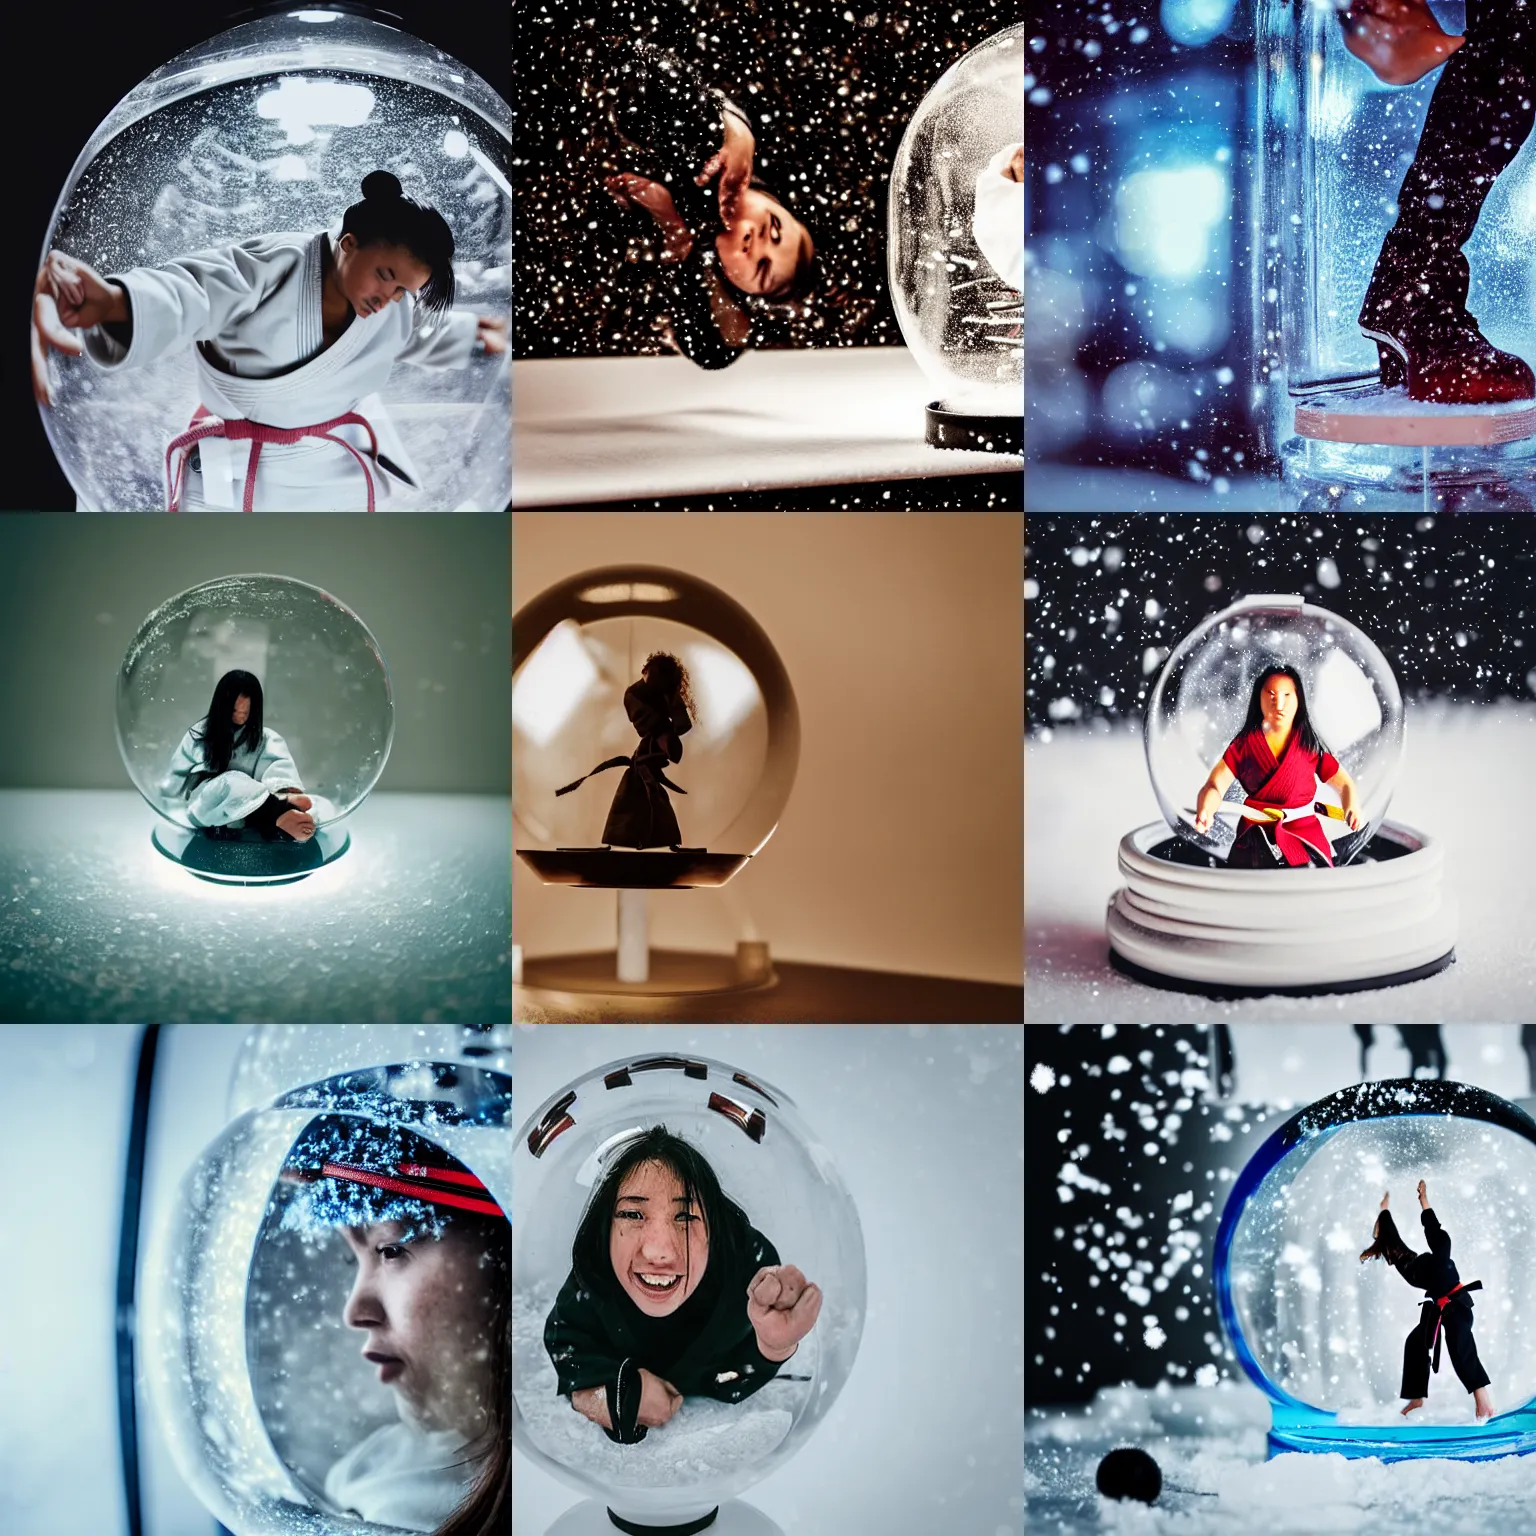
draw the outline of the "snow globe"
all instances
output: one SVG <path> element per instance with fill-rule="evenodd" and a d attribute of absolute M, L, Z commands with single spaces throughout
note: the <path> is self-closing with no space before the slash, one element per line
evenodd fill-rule
<path fill-rule="evenodd" d="M 851 1372 L 862 1335 L 866 1297 L 865 1253 L 858 1213 L 830 1156 L 782 1089 L 712 1058 L 690 1056 L 616 1060 L 581 1076 L 540 1105 L 519 1129 L 514 1155 L 513 1442 L 519 1452 L 589 1499 L 558 1520 L 547 1536 L 579 1536 L 600 1531 L 766 1533 L 778 1528 L 734 1497 L 784 1464 L 829 1413 Z M 617 1445 L 559 1395 L 556 1371 L 543 1342 L 544 1324 L 572 1267 L 572 1239 L 609 1158 L 638 1134 L 661 1124 L 705 1155 L 725 1192 L 779 1251 L 823 1289 L 825 1301 L 816 1325 L 778 1377 L 736 1405 L 701 1397 L 688 1397 L 675 1417 L 638 1444 Z"/>
<path fill-rule="evenodd" d="M 732 961 L 692 965 L 652 980 L 646 934 L 647 891 L 723 887 L 763 851 L 791 794 L 799 757 L 799 719 L 793 686 L 770 637 L 743 607 L 719 588 L 685 572 L 660 566 L 622 565 L 583 571 L 545 590 L 513 616 L 513 812 L 517 858 L 544 883 L 617 890 L 620 950 L 595 973 L 530 961 L 524 979 L 530 986 L 577 992 L 615 980 L 650 987 L 656 996 L 773 985 L 766 944 L 755 940 Z M 686 672 L 691 728 L 677 739 L 682 758 L 657 764 L 666 786 L 655 791 L 676 819 L 646 847 L 625 846 L 626 834 L 616 829 L 617 806 L 634 788 L 629 762 L 641 746 L 624 699 L 657 652 L 676 658 Z"/>
<path fill-rule="evenodd" d="M 1484 1090 L 1451 1081 L 1400 1079 L 1361 1084 L 1330 1095 L 1289 1118 L 1249 1159 L 1226 1201 L 1213 1250 L 1213 1279 L 1221 1317 L 1237 1361 L 1271 1403 L 1270 1452 L 1300 1451 L 1397 1460 L 1426 1457 L 1475 1460 L 1536 1451 L 1536 1203 L 1536 1123 L 1519 1108 Z M 1358 1255 L 1372 1245 L 1379 1198 L 1387 1190 L 1398 1232 L 1411 1249 L 1426 1248 L 1415 1189 L 1422 1178 L 1430 1207 L 1452 1239 L 1452 1256 L 1463 1282 L 1482 1281 L 1472 1314 L 1477 1351 L 1492 1379 L 1496 1413 L 1481 1423 L 1451 1368 L 1433 1377 L 1424 1407 L 1405 1418 L 1399 1398 L 1405 1338 L 1418 1323 L 1424 1299 L 1383 1262 L 1362 1263 Z"/>
<path fill-rule="evenodd" d="M 1369 637 L 1343 617 L 1292 596 L 1255 594 L 1207 618 L 1172 651 L 1154 687 L 1143 726 L 1147 767 L 1164 820 L 1130 831 L 1119 842 L 1118 866 L 1125 883 L 1113 896 L 1106 917 L 1112 965 L 1152 985 L 1222 996 L 1349 991 L 1415 980 L 1444 968 L 1454 956 L 1455 908 L 1443 884 L 1443 848 L 1433 836 L 1385 819 L 1405 749 L 1405 724 L 1401 694 L 1387 660 Z M 1196 795 L 1230 746 L 1256 725 L 1260 686 L 1284 667 L 1297 679 L 1315 737 L 1355 783 L 1359 826 L 1350 827 L 1338 790 L 1305 773 L 1277 797 L 1253 794 L 1234 776 L 1205 831 L 1196 825 Z M 1230 861 L 1240 838 L 1256 823 L 1274 854 L 1277 828 L 1301 822 L 1321 853 L 1266 867 L 1240 867 Z"/>
<path fill-rule="evenodd" d="M 156 850 L 201 878 L 229 884 L 277 884 L 299 879 L 346 853 L 350 839 L 343 821 L 370 793 L 385 768 L 393 734 L 393 706 L 388 672 L 376 640 L 359 617 L 328 592 L 289 577 L 246 573 L 203 582 L 166 601 L 144 620 L 125 654 L 115 688 L 118 748 L 131 781 L 161 819 L 152 834 Z M 279 739 L 256 760 L 256 777 L 273 790 L 296 788 L 310 799 L 315 832 L 306 842 L 270 836 L 241 815 L 227 817 L 237 806 L 184 775 L 186 733 L 203 723 L 223 680 L 235 671 L 248 675 L 238 686 L 254 694 L 249 713 Z M 281 744 L 293 773 L 279 772 Z M 291 786 L 262 776 L 269 773 L 299 781 Z"/>
<path fill-rule="evenodd" d="M 61 191 L 43 246 L 83 260 L 105 275 L 272 232 L 334 229 L 373 169 L 394 171 L 407 194 L 438 208 L 454 233 L 456 305 L 485 314 L 510 315 L 510 109 L 489 85 L 456 60 L 355 5 L 318 3 L 312 7 L 277 9 L 230 29 L 168 62 L 127 94 L 88 140 Z M 166 445 L 186 430 L 200 399 L 192 347 L 143 368 L 105 372 L 84 359 L 50 354 L 55 404 L 41 412 L 51 445 L 84 510 L 140 510 L 166 506 Z M 380 397 L 421 489 L 391 497 L 391 509 L 502 511 L 510 498 L 510 378 L 505 357 L 478 356 L 464 368 L 395 367 Z"/>
<path fill-rule="evenodd" d="M 936 446 L 1017 453 L 1022 445 L 1023 100 L 1025 24 L 1021 22 L 987 38 L 952 65 L 923 99 L 901 139 L 891 174 L 888 214 L 888 273 L 895 312 L 908 349 L 940 396 L 927 409 L 926 440 Z"/>
<path fill-rule="evenodd" d="M 504 1031 L 456 1026 L 298 1027 L 262 1027 L 243 1045 L 230 1096 L 230 1122 L 189 1168 L 146 1252 L 137 1335 L 147 1394 L 180 1473 L 212 1514 L 237 1536 L 376 1536 L 436 1528 L 461 1491 L 424 1477 L 414 1486 L 415 1510 L 399 1494 L 393 1504 L 355 1474 L 356 1450 L 449 1431 L 429 1428 L 469 1404 L 505 1436 L 510 1302 L 510 1042 Z M 461 1275 L 465 1308 L 456 1321 L 493 1341 L 488 1379 L 458 1380 L 448 1334 L 388 1340 L 411 1358 L 364 1357 L 379 1316 L 375 1259 L 346 1235 L 384 1221 L 403 1224 L 380 1234 Z M 471 1449 L 461 1497 L 485 1494 L 471 1482 L 507 1476 Z"/>
<path fill-rule="evenodd" d="M 1398 218 L 1398 192 L 1417 152 L 1430 98 L 1444 71 L 1437 67 L 1411 85 L 1388 85 L 1347 49 L 1338 6 L 1262 0 L 1256 13 L 1257 121 L 1250 193 L 1263 245 L 1254 288 L 1253 343 L 1265 436 L 1305 509 L 1530 510 L 1529 491 L 1515 503 L 1511 483 L 1529 480 L 1536 457 L 1536 400 L 1475 405 L 1411 403 L 1403 386 L 1383 387 L 1376 344 L 1361 331 L 1359 316 L 1384 238 Z M 1465 303 L 1493 345 L 1531 359 L 1531 267 L 1527 211 L 1536 192 L 1531 159 L 1523 155 L 1501 173 L 1464 248 L 1471 275 Z M 1458 32 L 1463 6 L 1436 5 L 1445 27 Z"/>

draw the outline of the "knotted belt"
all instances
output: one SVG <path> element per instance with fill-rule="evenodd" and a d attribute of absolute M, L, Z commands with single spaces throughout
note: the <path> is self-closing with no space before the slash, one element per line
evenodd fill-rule
<path fill-rule="evenodd" d="M 1441 1336 L 1444 1309 L 1454 1295 L 1461 1291 L 1471 1291 L 1483 1288 L 1482 1281 L 1461 1282 L 1444 1296 L 1437 1298 L 1427 1298 L 1422 1305 L 1426 1307 L 1433 1305 L 1437 1308 L 1434 1331 L 1431 1343 L 1433 1372 L 1438 1373 L 1440 1366 Z"/>
<path fill-rule="evenodd" d="M 319 438 L 343 446 L 357 461 L 364 474 L 367 488 L 367 512 L 375 512 L 374 475 L 362 453 L 344 438 L 336 435 L 333 429 L 345 425 L 361 425 L 368 434 L 371 456 L 377 461 L 379 444 L 370 422 L 358 412 L 350 411 L 323 422 L 294 428 L 280 428 L 245 419 L 225 419 L 214 415 L 200 404 L 188 429 L 171 440 L 166 450 L 167 511 L 179 512 L 185 470 L 192 448 L 205 438 L 218 437 L 231 441 L 249 441 L 251 445 L 244 482 L 243 512 L 253 511 L 255 479 L 262 448 L 268 444 L 293 445 L 307 437 Z M 172 477 L 171 460 L 178 452 L 180 457 Z"/>
<path fill-rule="evenodd" d="M 570 793 L 580 786 L 587 778 L 616 767 L 629 767 L 642 768 L 651 773 L 655 780 L 676 793 L 687 794 L 686 790 L 669 780 L 661 769 L 653 765 L 667 761 L 665 754 L 657 752 L 614 757 L 602 762 L 587 774 L 556 791 L 557 797 Z"/>

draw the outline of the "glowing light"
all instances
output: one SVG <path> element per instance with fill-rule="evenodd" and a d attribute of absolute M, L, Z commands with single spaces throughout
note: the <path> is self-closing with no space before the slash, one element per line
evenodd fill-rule
<path fill-rule="evenodd" d="M 636 582 L 595 586 L 584 589 L 580 595 L 582 600 L 589 603 L 621 603 L 633 600 L 655 602 L 676 600 L 678 594 L 671 588 L 655 584 Z"/>
<path fill-rule="evenodd" d="M 552 630 L 521 670 L 512 695 L 513 732 L 522 734 L 535 746 L 544 746 L 557 735 L 589 689 L 598 681 L 599 673 L 585 645 L 578 624 L 565 619 Z"/>
<path fill-rule="evenodd" d="M 463 159 L 469 152 L 469 141 L 467 137 L 461 130 L 454 129 L 447 131 L 444 135 L 442 143 L 443 153 L 448 157 L 454 159 Z"/>
<path fill-rule="evenodd" d="M 275 121 L 286 135 L 289 143 L 297 145 L 312 142 L 320 126 L 357 127 L 368 121 L 373 113 L 376 98 L 372 90 L 360 84 L 307 78 L 283 77 L 275 88 L 264 92 L 258 99 L 256 110 L 259 117 Z"/>
<path fill-rule="evenodd" d="M 700 710 L 713 722 L 718 735 L 725 736 L 732 734 L 736 726 L 753 712 L 761 695 L 751 673 L 735 654 L 715 644 L 699 642 L 685 646 L 685 661 Z"/>
<path fill-rule="evenodd" d="M 1210 259 L 1213 232 L 1227 219 L 1231 200 L 1227 175 L 1208 164 L 1152 169 L 1131 173 L 1116 190 L 1116 247 L 1120 260 L 1129 269 L 1141 275 L 1186 280 L 1200 274 Z"/>
<path fill-rule="evenodd" d="M 1160 17 L 1164 29 L 1173 40 L 1185 46 L 1194 47 L 1203 46 L 1225 31 L 1231 21 L 1236 0 L 1163 0 Z"/>

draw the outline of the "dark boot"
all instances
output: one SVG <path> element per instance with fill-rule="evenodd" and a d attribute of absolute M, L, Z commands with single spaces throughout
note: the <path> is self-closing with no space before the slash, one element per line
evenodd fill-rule
<path fill-rule="evenodd" d="M 1397 222 L 1385 238 L 1359 317 L 1363 332 L 1377 342 L 1384 387 L 1407 386 L 1410 399 L 1449 403 L 1473 403 L 1531 398 L 1536 391 L 1531 371 L 1522 360 L 1491 346 L 1466 308 L 1470 271 L 1462 248 L 1470 238 L 1493 182 L 1519 151 L 1536 119 L 1536 4 L 1530 0 L 1474 0 L 1468 7 L 1467 41 L 1447 62 L 1435 87 L 1415 158 L 1399 190 Z"/>

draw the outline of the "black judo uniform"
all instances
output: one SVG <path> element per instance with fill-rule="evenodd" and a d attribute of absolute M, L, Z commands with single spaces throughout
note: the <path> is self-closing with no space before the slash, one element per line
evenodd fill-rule
<path fill-rule="evenodd" d="M 1488 1376 L 1478 1356 L 1473 1335 L 1473 1301 L 1466 1290 L 1457 1291 L 1441 1312 L 1436 1303 L 1461 1283 L 1457 1268 L 1451 1258 L 1451 1239 L 1429 1207 L 1422 1210 L 1422 1223 L 1431 1250 L 1427 1253 L 1414 1253 L 1402 1241 L 1389 1210 L 1379 1216 L 1378 1243 L 1395 1245 L 1404 1255 L 1392 1264 L 1409 1284 L 1427 1293 L 1420 1320 L 1405 1341 L 1401 1397 L 1422 1398 L 1428 1394 L 1431 1363 L 1430 1358 L 1437 1317 L 1441 1324 L 1445 1347 L 1458 1378 L 1469 1393 L 1489 1384 Z"/>
<path fill-rule="evenodd" d="M 640 1367 L 671 1383 L 682 1396 L 703 1396 L 734 1404 L 754 1394 L 774 1378 L 783 1364 L 763 1357 L 747 1312 L 746 1288 L 760 1268 L 781 1263 L 776 1248 L 761 1232 L 747 1227 L 741 1262 L 731 1270 L 712 1253 L 703 1277 L 693 1295 L 668 1317 L 652 1318 L 635 1305 L 608 1266 L 590 1290 L 570 1274 L 545 1324 L 544 1343 L 557 1371 L 560 1395 L 598 1386 L 609 1388 L 610 1413 L 617 1430 L 609 1437 L 631 1443 L 644 1437 L 645 1429 L 634 1424 Z M 626 1379 L 634 1384 L 634 1400 L 627 1416 L 613 1409 L 624 1397 L 619 1384 Z"/>
<path fill-rule="evenodd" d="M 523 207 L 533 209 L 536 196 L 559 203 L 559 211 L 538 209 L 524 219 L 520 241 L 557 267 L 584 274 L 595 341 L 604 352 L 664 316 L 680 351 L 703 369 L 720 369 L 742 354 L 751 320 L 721 273 L 714 239 L 721 231 L 717 177 L 701 189 L 694 180 L 722 144 L 726 114 L 736 115 L 758 135 L 759 130 L 723 91 L 709 84 L 693 64 L 649 42 L 584 32 L 554 41 L 546 56 L 548 78 L 541 89 L 551 109 L 523 121 L 520 163 L 541 177 L 537 188 L 524 195 Z M 691 253 L 681 262 L 663 262 L 641 247 L 658 238 L 651 216 L 639 207 L 622 211 L 602 186 L 604 176 L 631 171 L 665 186 L 683 223 L 694 237 Z M 550 314 L 565 329 L 584 329 L 580 316 Z"/>
<path fill-rule="evenodd" d="M 679 763 L 683 754 L 681 737 L 692 729 L 692 722 L 682 701 L 668 698 L 662 690 L 642 680 L 631 685 L 624 694 L 625 712 L 642 739 L 631 757 L 616 757 L 599 764 L 586 776 L 556 791 L 557 796 L 569 793 L 591 776 L 622 765 L 625 769 L 606 820 L 602 838 L 604 845 L 637 849 L 672 847 L 681 843 L 680 829 L 667 792 L 688 793 L 665 776 L 665 765 Z"/>

